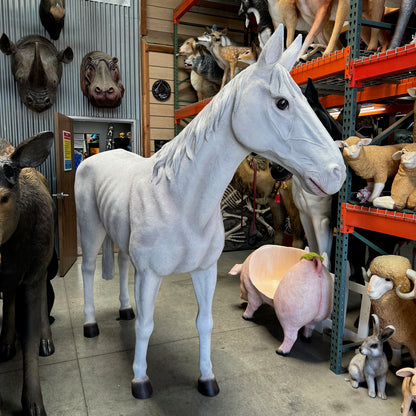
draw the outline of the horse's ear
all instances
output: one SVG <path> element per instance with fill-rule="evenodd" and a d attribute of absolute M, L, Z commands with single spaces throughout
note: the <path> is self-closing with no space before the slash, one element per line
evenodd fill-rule
<path fill-rule="evenodd" d="M 320 104 L 318 93 L 313 83 L 312 78 L 308 77 L 307 85 L 304 94 L 310 104 L 318 105 L 318 103 Z"/>
<path fill-rule="evenodd" d="M 291 44 L 284 52 L 280 60 L 279 59 L 279 63 L 289 71 L 290 71 L 298 59 L 299 53 L 301 49 L 302 45 L 302 36 L 300 33 L 296 38 Z"/>
<path fill-rule="evenodd" d="M 269 66 L 273 65 L 277 63 L 281 57 L 283 53 L 284 43 L 284 29 L 283 24 L 280 24 L 267 42 L 262 51 L 257 62 L 259 66 Z"/>

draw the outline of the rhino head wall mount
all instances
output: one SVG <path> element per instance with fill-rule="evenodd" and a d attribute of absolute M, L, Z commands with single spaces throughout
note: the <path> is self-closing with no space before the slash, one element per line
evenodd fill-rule
<path fill-rule="evenodd" d="M 56 97 L 56 91 L 61 79 L 63 70 L 62 63 L 70 63 L 73 59 L 73 50 L 69 47 L 62 51 L 58 51 L 52 43 L 47 39 L 38 35 L 31 35 L 21 38 L 15 45 L 4 32 L 0 39 L 0 50 L 7 55 L 11 55 L 12 59 L 11 67 L 18 89 L 19 94 L 24 104 L 33 111 L 40 113 L 50 108 L 54 104 Z"/>

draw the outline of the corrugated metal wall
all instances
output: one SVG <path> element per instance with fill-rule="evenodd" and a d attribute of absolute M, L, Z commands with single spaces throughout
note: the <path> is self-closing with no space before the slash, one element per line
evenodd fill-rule
<path fill-rule="evenodd" d="M 74 58 L 71 63 L 63 65 L 63 76 L 58 88 L 56 101 L 52 108 L 40 114 L 28 110 L 21 101 L 17 91 L 17 87 L 11 72 L 11 57 L 0 53 L 0 136 L 10 141 L 15 145 L 30 136 L 44 130 L 54 130 L 53 115 L 55 111 L 71 116 L 80 117 L 97 117 L 136 120 L 136 135 L 140 135 L 140 97 L 139 70 L 140 66 L 139 17 L 139 0 L 131 0 L 131 7 L 114 5 L 103 2 L 84 0 L 67 0 L 65 25 L 58 40 L 53 42 L 59 52 L 69 46 L 74 50 Z M 119 58 L 119 66 L 125 91 L 121 106 L 115 109 L 99 109 L 92 107 L 82 93 L 80 87 L 80 65 L 84 54 L 94 50 L 100 50 Z M 40 20 L 38 12 L 40 0 L 0 0 L 0 33 L 6 33 L 15 44 L 23 35 L 38 34 L 50 39 Z M 54 191 L 55 185 L 55 160 L 54 151 L 40 170 L 46 175 Z M 133 150 L 140 154 L 140 137 L 134 137 Z"/>

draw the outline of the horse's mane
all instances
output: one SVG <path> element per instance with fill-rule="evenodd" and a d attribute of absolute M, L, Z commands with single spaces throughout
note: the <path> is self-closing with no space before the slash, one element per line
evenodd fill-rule
<path fill-rule="evenodd" d="M 202 144 L 210 139 L 217 127 L 226 111 L 233 107 L 233 111 L 237 110 L 244 87 L 246 76 L 238 75 L 217 93 L 211 101 L 186 127 L 186 128 L 173 139 L 163 146 L 155 155 L 156 161 L 153 170 L 153 176 L 158 183 L 163 174 L 170 180 L 177 175 L 182 161 L 185 156 L 192 161 L 201 148 Z M 229 118 L 222 121 L 229 124 Z"/>

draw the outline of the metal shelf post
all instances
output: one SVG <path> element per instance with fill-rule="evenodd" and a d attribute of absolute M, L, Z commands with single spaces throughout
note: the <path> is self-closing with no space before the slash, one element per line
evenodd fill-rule
<path fill-rule="evenodd" d="M 345 322 L 345 295 L 347 288 L 347 276 L 348 234 L 344 234 L 340 232 L 341 207 L 341 202 L 348 200 L 351 192 L 351 172 L 347 168 L 347 178 L 339 193 L 336 246 L 335 259 L 334 304 L 333 303 L 332 322 L 330 364 L 330 369 L 338 375 L 342 372 L 343 337 Z M 348 43 L 350 47 L 350 56 L 346 58 L 349 66 L 352 60 L 359 57 L 360 36 L 361 30 L 362 0 L 351 0 L 350 5 Z M 355 122 L 357 106 L 357 87 L 349 87 L 349 80 L 345 79 L 345 86 L 344 121 L 343 128 L 343 138 L 344 140 L 353 135 L 355 131 Z"/>

